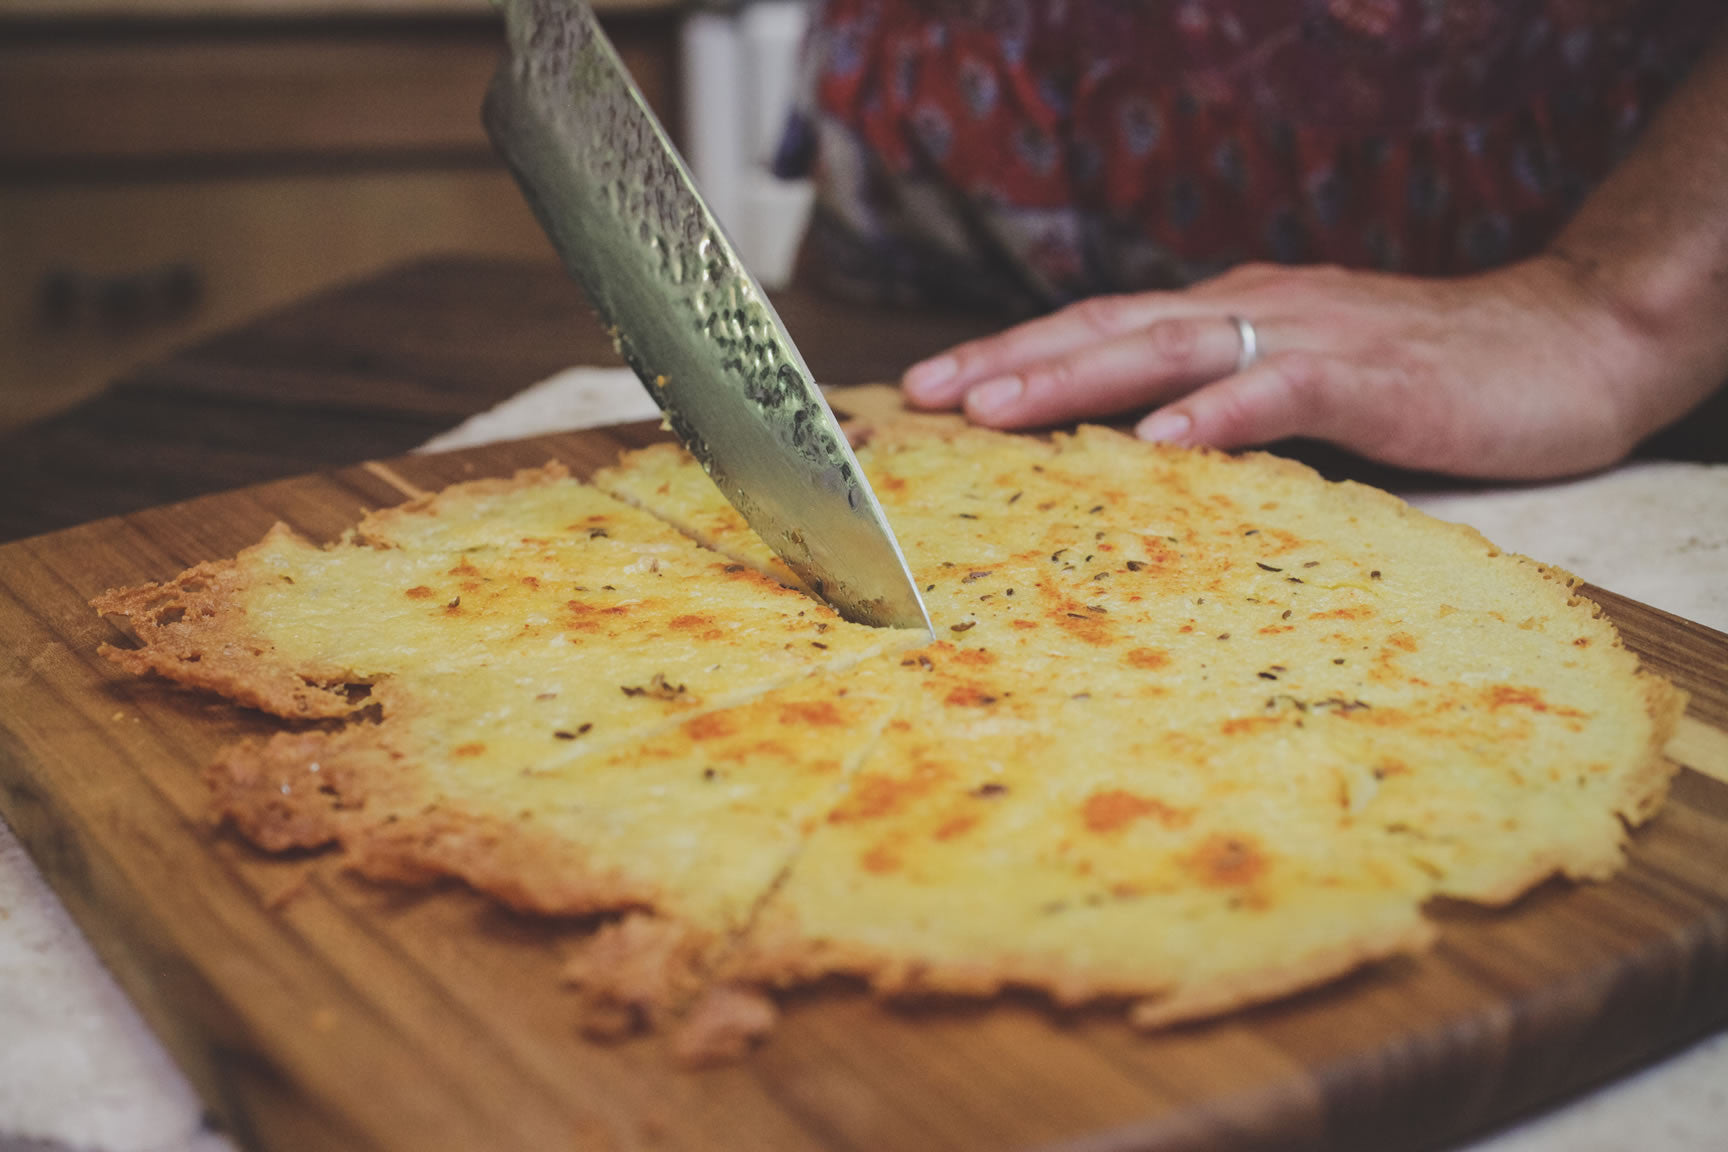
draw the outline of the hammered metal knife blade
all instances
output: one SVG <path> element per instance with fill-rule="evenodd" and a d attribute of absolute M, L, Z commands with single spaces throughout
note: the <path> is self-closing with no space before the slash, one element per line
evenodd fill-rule
<path fill-rule="evenodd" d="M 706 207 L 689 173 L 586 4 L 569 0 L 502 0 L 509 47 L 486 95 L 484 123 L 566 266 L 606 322 L 621 353 L 664 412 L 668 425 L 762 538 L 809 586 L 849 619 L 863 623 L 930 629 L 928 615 L 884 514 L 826 402 L 771 304 Z"/>

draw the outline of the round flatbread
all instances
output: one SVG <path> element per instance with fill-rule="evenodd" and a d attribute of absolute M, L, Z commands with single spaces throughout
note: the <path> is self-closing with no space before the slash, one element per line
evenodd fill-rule
<path fill-rule="evenodd" d="M 890 995 L 989 995 L 1013 985 L 1063 1001 L 1122 1000 L 1143 1026 L 1204 1016 L 1308 986 L 1433 939 L 1423 905 L 1436 896 L 1500 905 L 1552 875 L 1599 880 L 1622 865 L 1628 828 L 1653 814 L 1674 769 L 1661 755 L 1684 697 L 1640 666 L 1571 579 L 1364 486 L 1332 483 L 1285 459 L 1146 445 L 1102 428 L 1039 440 L 928 420 L 886 418 L 870 428 L 858 452 L 925 595 L 937 636 L 860 627 L 773 578 L 785 573 L 686 456 L 670 446 L 643 450 L 582 486 L 555 468 L 470 484 L 372 516 L 327 549 L 279 530 L 232 561 L 198 567 L 171 584 L 108 593 L 95 606 L 129 618 L 142 647 L 109 650 L 129 670 L 157 672 L 284 715 L 336 718 L 337 725 L 228 748 L 209 773 L 218 811 L 266 849 L 336 844 L 366 874 L 403 883 L 455 875 L 527 912 L 618 912 L 571 964 L 600 1028 L 683 1023 L 679 1051 L 693 1059 L 729 1054 L 773 1022 L 760 991 L 847 973 Z"/>

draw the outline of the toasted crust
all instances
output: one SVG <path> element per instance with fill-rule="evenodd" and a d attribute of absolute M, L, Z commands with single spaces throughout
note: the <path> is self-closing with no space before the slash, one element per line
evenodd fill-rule
<path fill-rule="evenodd" d="M 1153 447 L 1097 427 L 1043 441 L 987 432 L 944 417 L 901 418 L 880 404 L 860 427 L 860 453 L 938 625 L 935 640 L 856 627 L 773 579 L 785 575 L 689 459 L 665 446 L 630 455 L 591 489 L 553 468 L 463 485 L 369 516 L 338 545 L 320 550 L 281 528 L 236 558 L 94 602 L 130 621 L 141 647 L 107 650 L 115 661 L 320 727 L 226 748 L 208 773 L 216 812 L 266 851 L 337 847 L 363 875 L 405 885 L 453 876 L 525 913 L 615 915 L 570 960 L 593 1034 L 663 1028 L 689 1063 L 736 1057 L 772 1026 L 773 1006 L 756 993 L 846 973 L 886 996 L 991 995 L 1009 986 L 1044 991 L 1054 1003 L 1128 1002 L 1133 1023 L 1151 1028 L 1259 1003 L 1430 944 L 1436 930 L 1421 909 L 1437 896 L 1503 905 L 1552 875 L 1597 880 L 1622 866 L 1629 829 L 1655 814 L 1675 769 L 1662 755 L 1686 698 L 1644 670 L 1569 574 L 1500 551 L 1471 529 L 1429 519 L 1390 496 L 1271 456 Z"/>
<path fill-rule="evenodd" d="M 132 649 L 104 643 L 99 652 L 133 675 L 156 674 L 187 686 L 220 694 L 243 705 L 291 719 L 335 718 L 352 714 L 360 705 L 344 687 L 350 681 L 345 669 L 333 666 L 290 665 L 276 659 L 271 641 L 248 622 L 238 595 L 250 580 L 239 559 L 199 564 L 168 582 L 111 590 L 91 602 L 100 614 L 122 617 L 140 645 Z M 265 542 L 300 541 L 286 526 L 275 525 Z"/>

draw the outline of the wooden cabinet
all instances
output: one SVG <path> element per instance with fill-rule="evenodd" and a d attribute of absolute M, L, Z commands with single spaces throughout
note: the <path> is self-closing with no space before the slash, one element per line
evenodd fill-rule
<path fill-rule="evenodd" d="M 203 8 L 183 0 L 122 0 L 96 7 L 69 0 L 25 0 L 0 19 L 0 430 L 34 420 L 89 395 L 127 366 L 316 290 L 429 251 L 552 257 L 550 249 L 479 126 L 480 99 L 501 51 L 501 27 L 483 0 L 428 0 L 428 6 L 373 0 L 359 8 L 328 2 L 311 11 L 289 0 Z M 677 133 L 677 5 L 640 1 L 595 5 L 650 101 Z"/>

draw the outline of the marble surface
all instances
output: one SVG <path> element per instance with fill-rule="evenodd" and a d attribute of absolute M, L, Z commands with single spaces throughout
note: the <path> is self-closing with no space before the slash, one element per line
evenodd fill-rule
<path fill-rule="evenodd" d="M 5 825 L 0 826 L 0 1152 L 228 1152 L 231 1142 L 208 1127 L 199 1100 L 101 964 Z M 1728 467 L 1646 462 L 1564 484 L 1420 495 L 1411 501 L 1438 517 L 1470 523 L 1502 547 L 1566 568 L 1594 584 L 1728 632 Z M 1728 1031 L 1628 1077 L 1471 1145 L 1471 1152 L 1602 1152 L 1637 1147 L 1648 1152 L 1720 1152 L 1728 1140 Z M 526 391 L 424 446 L 433 452 L 518 436 L 653 417 L 658 411 L 626 370 L 573 369 Z"/>

